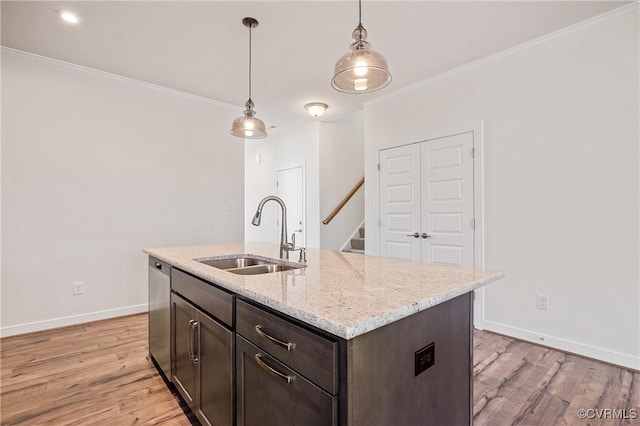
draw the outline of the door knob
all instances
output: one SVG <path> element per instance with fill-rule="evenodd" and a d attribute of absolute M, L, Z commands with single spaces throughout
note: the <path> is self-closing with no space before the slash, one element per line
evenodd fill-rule
<path fill-rule="evenodd" d="M 424 239 L 429 238 L 431 238 L 431 235 L 428 234 L 423 232 L 420 236 Z"/>
<path fill-rule="evenodd" d="M 417 238 L 421 237 L 419 236 L 421 235 L 417 232 L 416 232 L 412 234 L 407 234 L 406 236 Z"/>

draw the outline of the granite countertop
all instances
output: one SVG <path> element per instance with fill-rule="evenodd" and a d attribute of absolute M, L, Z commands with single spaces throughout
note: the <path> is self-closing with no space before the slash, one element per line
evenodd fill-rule
<path fill-rule="evenodd" d="M 248 254 L 278 258 L 278 246 L 274 244 L 260 243 L 223 244 L 145 249 L 144 252 L 175 267 L 325 331 L 345 339 L 350 339 L 408 316 L 505 277 L 503 273 L 478 269 L 430 264 L 325 250 L 307 249 L 307 268 L 288 271 L 247 276 L 230 273 L 198 262 L 193 259 L 229 255 Z M 293 252 L 290 257 L 297 260 L 297 252 Z"/>

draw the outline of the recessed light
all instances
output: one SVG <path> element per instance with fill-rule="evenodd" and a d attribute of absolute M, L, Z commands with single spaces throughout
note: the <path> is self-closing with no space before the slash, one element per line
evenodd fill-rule
<path fill-rule="evenodd" d="M 74 24 L 77 24 L 79 21 L 78 16 L 74 13 L 70 11 L 64 10 L 59 12 L 60 17 L 66 22 Z"/>

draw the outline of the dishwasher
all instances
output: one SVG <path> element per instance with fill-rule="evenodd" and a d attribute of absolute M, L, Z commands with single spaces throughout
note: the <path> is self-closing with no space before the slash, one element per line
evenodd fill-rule
<path fill-rule="evenodd" d="M 171 265 L 154 258 L 149 257 L 148 282 L 148 304 L 149 326 L 149 351 L 150 357 L 155 363 L 167 381 L 171 381 L 171 360 L 170 356 L 171 340 L 170 284 Z"/>

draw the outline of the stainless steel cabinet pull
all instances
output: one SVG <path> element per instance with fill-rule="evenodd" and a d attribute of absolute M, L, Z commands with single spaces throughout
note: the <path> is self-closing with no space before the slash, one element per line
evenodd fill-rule
<path fill-rule="evenodd" d="M 193 344 L 193 356 L 192 360 L 194 364 L 198 364 L 199 360 L 198 356 L 200 351 L 200 343 L 199 322 L 197 321 L 193 321 L 192 325 L 193 331 L 193 336 L 195 341 Z"/>
<path fill-rule="evenodd" d="M 286 349 L 288 351 L 295 349 L 295 343 L 287 342 L 282 341 L 272 336 L 271 336 L 264 331 L 263 330 L 262 325 L 259 324 L 255 326 L 255 329 L 258 335 L 267 339 Z"/>
<path fill-rule="evenodd" d="M 421 237 L 419 236 L 421 235 L 417 232 L 416 232 L 412 234 L 407 234 L 406 236 L 417 238 Z"/>
<path fill-rule="evenodd" d="M 200 343 L 200 337 L 198 331 L 199 323 L 194 320 L 189 320 L 188 348 L 189 357 L 191 361 L 196 365 L 199 361 L 198 355 Z M 197 337 L 197 343 L 194 341 Z"/>
<path fill-rule="evenodd" d="M 188 351 L 190 360 L 194 360 L 195 356 L 193 352 L 193 333 L 194 329 L 193 325 L 195 321 L 190 319 L 189 323 L 188 338 Z"/>
<path fill-rule="evenodd" d="M 431 235 L 428 234 L 423 232 L 421 235 L 422 238 L 425 239 L 427 238 L 431 238 Z"/>
<path fill-rule="evenodd" d="M 259 366 L 271 374 L 289 383 L 290 383 L 294 380 L 295 376 L 291 376 L 280 372 L 276 370 L 268 365 L 261 359 L 263 355 L 259 353 L 255 355 L 255 359 Z"/>

